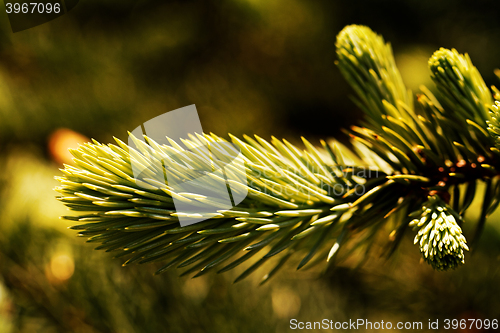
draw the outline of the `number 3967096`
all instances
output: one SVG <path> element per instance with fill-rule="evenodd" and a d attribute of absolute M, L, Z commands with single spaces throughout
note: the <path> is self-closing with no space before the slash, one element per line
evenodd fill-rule
<path fill-rule="evenodd" d="M 41 14 L 45 13 L 49 14 L 52 13 L 56 13 L 56 14 L 61 12 L 61 4 L 57 3 L 51 4 L 53 3 L 5 3 L 7 14 L 16 13 L 22 13 L 27 14 L 29 13 L 34 14 L 36 13 Z"/>

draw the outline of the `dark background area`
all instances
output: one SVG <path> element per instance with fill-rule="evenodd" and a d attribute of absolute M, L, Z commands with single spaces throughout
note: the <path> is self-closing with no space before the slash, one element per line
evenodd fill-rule
<path fill-rule="evenodd" d="M 3 143 L 21 140 L 42 144 L 55 127 L 69 127 L 95 139 L 108 141 L 111 135 L 123 136 L 125 131 L 156 115 L 190 104 L 196 104 L 205 129 L 223 135 L 227 132 L 283 136 L 292 139 L 304 135 L 314 138 L 336 136 L 340 128 L 354 123 L 361 115 L 347 97 L 351 92 L 335 67 L 335 36 L 345 25 L 354 23 L 368 25 L 392 43 L 403 74 L 410 88 L 417 90 L 419 84 L 427 83 L 426 59 L 439 47 L 455 47 L 461 52 L 468 52 L 488 83 L 496 83 L 492 70 L 498 66 L 500 51 L 496 41 L 500 28 L 497 16 L 500 11 L 500 3 L 491 1 L 279 1 L 248 0 L 220 1 L 88 1 L 82 1 L 70 13 L 51 22 L 13 35 L 4 14 L 0 44 L 0 61 L 3 89 L 0 138 Z"/>
<path fill-rule="evenodd" d="M 97 251 L 76 236 L 58 216 L 68 214 L 52 190 L 62 162 L 72 163 L 65 154 L 67 146 L 93 138 L 107 143 L 155 116 L 191 104 L 196 104 L 204 130 L 224 136 L 228 133 L 283 137 L 300 145 L 301 134 L 317 145 L 317 138 L 344 138 L 339 129 L 357 123 L 362 115 L 348 97 L 353 93 L 335 66 L 335 37 L 346 24 L 366 24 L 393 44 L 397 64 L 408 87 L 417 93 L 420 83 L 432 88 L 426 61 L 438 47 L 456 48 L 461 53 L 468 52 L 488 84 L 498 84 L 492 70 L 500 66 L 500 1 L 331 1 L 325 0 L 115 1 L 82 0 L 71 12 L 53 21 L 13 35 L 6 14 L 0 11 L 0 332 L 289 332 L 289 320 L 318 321 L 327 318 L 337 321 L 362 318 L 374 321 L 420 321 L 469 318 L 500 319 L 499 287 L 500 229 L 498 214 L 491 217 L 475 255 L 466 254 L 466 265 L 456 271 L 441 273 L 419 263 L 420 255 L 410 232 L 394 257 L 387 262 L 381 255 L 387 229 L 366 265 L 355 270 L 350 262 L 343 262 L 327 276 L 320 276 L 318 270 L 296 272 L 293 264 L 263 287 L 257 286 L 263 271 L 234 286 L 231 282 L 242 270 L 219 275 L 208 274 L 197 279 L 178 278 L 175 271 L 154 277 L 155 265 L 121 267 L 121 260 Z M 464 233 L 469 237 L 478 215 L 475 203 L 467 220 Z"/>

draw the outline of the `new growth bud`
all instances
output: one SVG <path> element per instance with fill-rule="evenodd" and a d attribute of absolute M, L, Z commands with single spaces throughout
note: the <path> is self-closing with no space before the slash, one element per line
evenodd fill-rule
<path fill-rule="evenodd" d="M 425 202 L 420 210 L 414 213 L 420 212 L 420 217 L 411 221 L 409 225 L 418 231 L 413 244 L 419 244 L 420 250 L 425 261 L 435 269 L 441 271 L 450 269 L 454 269 L 460 265 L 465 263 L 464 258 L 464 250 L 469 250 L 464 236 L 460 227 L 457 223 L 456 217 L 461 218 L 437 196 L 429 196 L 427 202 Z"/>
<path fill-rule="evenodd" d="M 485 121 L 489 119 L 489 108 L 493 103 L 492 96 L 479 72 L 472 63 L 468 54 L 459 54 L 457 50 L 441 48 L 430 57 L 428 64 L 431 71 L 431 77 L 436 84 L 438 89 L 443 96 L 443 100 L 464 118 L 473 120 L 482 125 Z"/>
<path fill-rule="evenodd" d="M 487 121 L 488 127 L 489 128 L 487 128 L 490 134 L 495 140 L 495 142 L 498 149 L 500 146 L 500 102 L 495 100 L 495 104 L 491 106 L 490 111 L 490 119 L 491 120 Z"/>

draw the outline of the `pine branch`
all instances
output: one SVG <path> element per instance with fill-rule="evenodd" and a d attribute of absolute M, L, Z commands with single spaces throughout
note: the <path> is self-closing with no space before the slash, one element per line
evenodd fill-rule
<path fill-rule="evenodd" d="M 236 208 L 229 210 L 218 210 L 217 195 L 209 197 L 193 193 L 179 193 L 154 179 L 154 174 L 164 174 L 165 170 L 155 170 L 155 159 L 165 161 L 164 168 L 177 171 L 188 178 L 208 166 L 198 166 L 190 171 L 181 163 L 168 160 L 172 155 L 183 156 L 184 161 L 203 163 L 201 153 L 158 144 L 150 138 L 144 137 L 149 144 L 139 144 L 140 152 L 116 139 L 118 145 L 104 145 L 94 141 L 71 151 L 79 168 L 66 165 L 64 171 L 65 177 L 58 177 L 62 184 L 57 190 L 64 195 L 58 198 L 73 210 L 87 213 L 77 216 L 67 216 L 63 218 L 84 223 L 73 227 L 81 236 L 90 237 L 88 241 L 102 243 L 96 249 L 119 252 L 117 256 L 132 255 L 125 264 L 150 262 L 168 259 L 168 263 L 157 272 L 162 272 L 173 266 L 181 267 L 192 266 L 187 272 L 202 274 L 210 270 L 228 270 L 251 258 L 266 246 L 270 247 L 260 262 L 283 252 L 286 258 L 300 244 L 309 250 L 298 267 L 302 267 L 328 244 L 332 246 L 344 223 L 340 223 L 343 211 L 330 212 L 331 206 L 345 202 L 342 196 L 365 180 L 355 176 L 353 168 L 343 170 L 325 155 L 304 139 L 307 150 L 301 151 L 286 141 L 281 142 L 274 138 L 270 143 L 259 137 L 246 137 L 246 143 L 232 136 L 233 143 L 239 146 L 244 157 L 248 185 L 231 182 L 232 188 L 245 187 L 249 196 Z M 195 213 L 196 217 L 206 217 L 207 221 L 179 228 L 178 216 L 192 216 L 194 213 L 175 210 L 173 197 L 187 200 L 203 209 Z M 194 146 L 206 143 L 213 148 L 226 141 L 214 135 L 197 135 L 183 143 Z M 324 143 L 336 161 L 341 159 L 341 150 L 352 156 L 356 155 L 344 148 L 332 147 Z M 132 162 L 147 166 L 142 179 L 133 178 Z M 224 267 L 225 262 L 242 253 L 246 254 Z M 227 172 L 241 172 L 228 164 Z M 215 183 L 225 180 L 213 176 L 211 180 Z M 231 153 L 220 149 L 218 157 Z M 370 175 L 364 179 L 374 178 Z"/>
<path fill-rule="evenodd" d="M 494 143 L 484 129 L 489 117 L 486 111 L 488 104 L 492 102 L 492 97 L 480 75 L 472 64 L 468 56 L 461 55 L 456 51 L 441 49 L 429 59 L 429 67 L 440 94 L 436 97 L 426 87 L 421 87 L 423 94 L 416 96 L 421 109 L 404 106 L 401 101 L 392 102 L 382 101 L 388 112 L 379 112 L 379 120 L 375 126 L 371 123 L 365 128 L 353 127 L 352 139 L 363 142 L 380 155 L 390 153 L 398 159 L 400 163 L 392 164 L 393 168 L 402 174 L 414 174 L 430 180 L 424 189 L 428 192 L 437 191 L 448 202 L 453 192 L 455 209 L 459 209 L 459 199 L 462 191 L 460 185 L 467 184 L 467 198 L 475 197 L 476 181 L 481 180 L 488 182 L 498 174 L 499 161 L 498 154 L 490 149 Z M 337 45 L 343 45 L 339 52 L 339 67 L 346 67 L 345 63 L 364 56 L 348 42 L 356 39 L 361 28 L 362 36 L 375 39 L 365 27 L 349 26 L 340 33 L 338 38 L 344 38 L 343 42 L 337 41 Z M 496 208 L 496 194 L 484 194 L 484 207 L 479 225 L 483 224 L 487 215 Z M 355 89 L 361 100 L 367 100 L 365 91 L 383 90 L 383 86 L 390 86 L 389 82 L 382 85 L 373 85 L 371 89 Z M 399 117 L 389 113 L 390 107 L 398 105 L 404 110 Z M 463 214 L 470 203 L 467 199 L 459 210 Z M 348 58 L 342 55 L 346 49 L 356 50 Z M 384 52 L 366 50 L 367 54 L 378 55 Z M 383 42 L 379 36 L 378 48 L 383 49 Z M 346 77 L 354 87 L 358 84 Z M 365 68 L 362 72 L 368 72 L 370 68 Z M 393 59 L 385 62 L 393 63 Z M 365 110 L 371 106 L 366 105 Z"/>
<path fill-rule="evenodd" d="M 163 175 L 174 174 L 177 182 L 192 180 L 211 169 L 212 163 L 196 146 L 209 146 L 218 159 L 228 161 L 234 156 L 223 139 L 215 135 L 193 135 L 183 142 L 187 149 L 170 140 L 171 145 L 160 145 L 149 138 L 134 138 L 138 151 L 117 140 L 117 144 L 88 143 L 72 151 L 77 167 L 64 166 L 59 200 L 82 215 L 64 217 L 82 223 L 73 227 L 82 236 L 99 245 L 96 249 L 117 252 L 116 257 L 128 256 L 126 264 L 162 261 L 166 264 L 157 273 L 173 267 L 186 268 L 183 274 L 201 275 L 211 271 L 225 272 L 251 259 L 253 263 L 235 281 L 245 278 L 274 256 L 281 257 L 262 281 L 267 281 L 292 257 L 302 258 L 297 269 L 333 259 L 345 249 L 343 257 L 360 248 L 369 253 L 376 235 L 389 224 L 393 229 L 388 246 L 389 255 L 397 248 L 409 226 L 419 229 L 417 237 L 424 259 L 436 269 L 445 270 L 464 263 L 464 252 L 468 247 L 459 224 L 475 196 L 478 182 L 485 182 L 486 188 L 475 238 L 480 234 L 487 217 L 498 206 L 500 189 L 498 174 L 500 167 L 500 151 L 492 146 L 500 141 L 499 105 L 493 108 L 491 118 L 487 111 L 493 99 L 469 57 L 442 48 L 429 59 L 430 71 L 440 93 L 435 97 L 425 86 L 417 97 L 418 104 L 414 106 L 411 92 L 406 89 L 395 63 L 390 46 L 366 26 L 348 26 L 337 37 L 338 66 L 357 94 L 358 104 L 368 116 L 362 127 L 354 126 L 347 133 L 351 136 L 352 149 L 335 142 L 317 149 L 304 138 L 305 151 L 284 140 L 245 137 L 245 142 L 231 135 L 232 142 L 242 150 L 244 173 L 228 164 L 227 172 L 248 182 L 229 180 L 231 188 L 248 194 L 245 200 L 230 210 L 221 209 L 216 195 L 207 194 L 206 184 L 197 183 L 189 190 L 181 191 L 165 184 Z M 184 201 L 197 207 L 196 212 L 175 210 L 174 199 Z M 203 218 L 207 221 L 183 227 L 179 227 L 179 218 Z M 214 193 L 225 179 L 210 175 Z M 131 165 L 138 163 L 145 167 L 142 174 L 135 177 Z M 204 188 L 203 196 L 195 187 Z"/>

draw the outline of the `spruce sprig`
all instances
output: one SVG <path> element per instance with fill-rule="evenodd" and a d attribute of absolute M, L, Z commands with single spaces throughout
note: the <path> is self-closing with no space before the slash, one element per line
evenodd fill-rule
<path fill-rule="evenodd" d="M 235 281 L 245 278 L 275 255 L 280 257 L 263 281 L 268 281 L 292 256 L 301 258 L 297 268 L 314 265 L 325 260 L 331 262 L 341 252 L 346 256 L 361 248 L 368 254 L 377 234 L 388 226 L 393 230 L 389 237 L 388 254 L 395 250 L 409 226 L 420 227 L 417 240 L 426 261 L 438 271 L 464 264 L 463 250 L 468 248 L 459 224 L 477 193 L 478 183 L 485 182 L 480 217 L 472 244 L 477 241 L 487 217 L 498 206 L 500 197 L 500 151 L 494 147 L 500 135 L 498 104 L 488 112 L 494 98 L 468 56 L 453 50 L 440 49 L 429 59 L 429 69 L 439 92 L 435 95 L 423 86 L 414 106 L 412 94 L 404 85 L 389 44 L 367 27 L 354 25 L 343 28 L 336 40 L 339 69 L 357 94 L 357 103 L 367 115 L 361 125 L 350 128 L 351 149 L 336 142 L 318 148 L 303 138 L 304 151 L 284 140 L 245 137 L 241 140 L 231 135 L 231 142 L 241 149 L 247 183 L 232 182 L 231 187 L 249 192 L 247 198 L 232 210 L 217 210 L 217 199 L 195 193 L 177 191 L 154 176 L 168 171 L 181 179 L 194 179 L 205 167 L 203 154 L 193 148 L 200 145 L 213 146 L 222 160 L 232 154 L 224 151 L 224 139 L 215 135 L 193 134 L 183 144 L 194 149 L 184 149 L 170 139 L 170 145 L 161 145 L 149 138 L 133 138 L 139 150 L 131 148 L 116 138 L 117 144 L 87 143 L 72 151 L 77 167 L 65 166 L 58 191 L 63 195 L 58 199 L 82 215 L 64 217 L 81 223 L 72 228 L 106 251 L 116 251 L 117 257 L 128 256 L 125 264 L 161 261 L 165 263 L 158 274 L 172 267 L 186 268 L 183 274 L 201 275 L 211 271 L 225 272 L 251 259 L 252 263 Z M 195 212 L 174 210 L 173 198 L 207 209 Z M 207 221 L 183 227 L 178 226 L 178 218 L 194 215 Z M 133 176 L 132 163 L 139 163 L 145 168 L 141 176 Z M 416 211 L 420 216 L 419 222 L 412 221 Z M 234 175 L 240 171 L 228 168 Z M 221 181 L 214 176 L 211 181 Z"/>
<path fill-rule="evenodd" d="M 354 169 L 343 168 L 330 159 L 340 160 L 342 150 L 352 157 L 356 155 L 340 145 L 324 144 L 331 153 L 330 158 L 303 138 L 306 150 L 301 151 L 285 140 L 281 142 L 274 138 L 271 143 L 259 137 L 245 137 L 246 143 L 232 136 L 233 143 L 240 147 L 245 163 L 245 173 L 249 185 L 230 183 L 247 189 L 248 197 L 236 208 L 209 213 L 217 204 L 216 199 L 194 193 L 177 193 L 154 178 L 155 158 L 166 160 L 175 153 L 191 161 L 202 161 L 200 153 L 177 147 L 160 145 L 150 138 L 145 137 L 147 144 L 138 144 L 142 151 L 135 150 L 118 139 L 116 144 L 103 145 L 96 141 L 82 145 L 77 149 L 71 150 L 77 167 L 65 165 L 64 177 L 56 177 L 63 184 L 55 189 L 63 195 L 58 198 L 72 210 L 87 213 L 77 216 L 62 217 L 83 223 L 72 227 L 90 242 L 101 243 L 96 249 L 119 252 L 118 257 L 131 255 L 124 265 L 169 260 L 158 272 L 158 274 L 173 266 L 182 267 L 192 266 L 184 274 L 198 272 L 197 276 L 217 268 L 220 272 L 232 269 L 267 248 L 265 255 L 244 273 L 243 278 L 265 261 L 278 254 L 287 259 L 300 243 L 308 250 L 297 268 L 302 267 L 326 246 L 334 246 L 336 238 L 342 233 L 343 225 L 340 221 L 346 209 L 330 211 L 331 206 L 344 203 L 346 193 L 374 176 L 356 177 Z M 192 204 L 207 208 L 206 221 L 185 227 L 178 227 L 178 216 L 188 216 L 193 213 L 175 210 L 173 197 L 188 200 Z M 213 147 L 226 140 L 214 135 L 191 136 L 184 144 L 193 146 L 207 144 Z M 140 179 L 133 177 L 132 162 L 147 166 Z M 185 170 L 181 165 L 171 162 L 163 164 L 165 168 L 193 173 L 198 169 Z M 228 172 L 239 172 L 228 164 Z M 222 265 L 230 259 L 234 259 L 230 264 Z M 362 160 L 365 155 L 358 155 L 358 160 Z M 244 255 L 234 260 L 240 253 Z"/>

